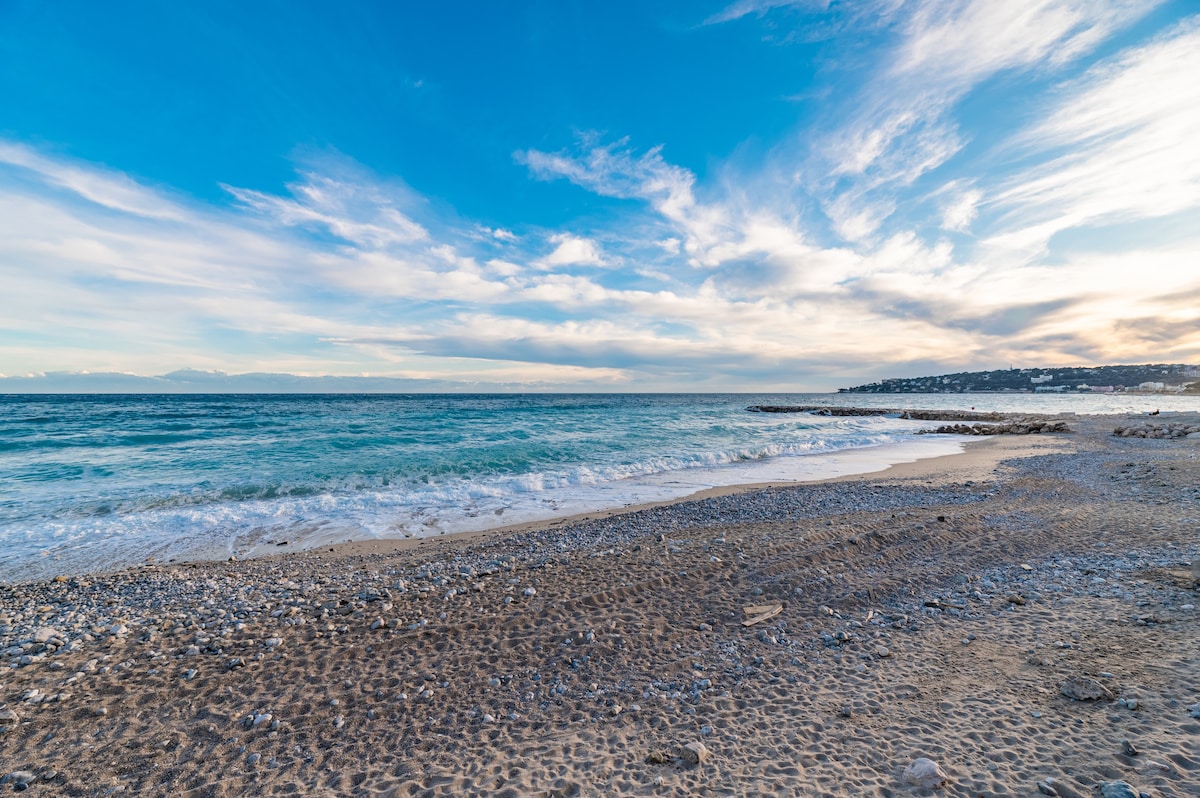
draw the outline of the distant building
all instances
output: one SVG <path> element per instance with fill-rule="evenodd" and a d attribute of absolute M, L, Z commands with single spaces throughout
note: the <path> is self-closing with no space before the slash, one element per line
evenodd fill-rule
<path fill-rule="evenodd" d="M 1049 374 L 1043 374 L 1045 375 L 1034 376 L 1030 378 L 1030 382 L 1035 385 L 1047 383 L 1053 380 L 1053 375 Z"/>
<path fill-rule="evenodd" d="M 1137 386 L 1139 390 L 1162 391 L 1166 385 L 1163 382 L 1143 382 Z"/>
<path fill-rule="evenodd" d="M 1067 390 L 1067 386 L 1063 385 L 1047 386 L 1049 385 L 1040 385 L 1034 388 L 1034 393 L 1064 392 Z"/>

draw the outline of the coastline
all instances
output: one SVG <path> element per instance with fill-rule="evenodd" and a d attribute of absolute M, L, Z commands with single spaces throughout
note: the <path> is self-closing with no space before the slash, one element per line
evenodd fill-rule
<path fill-rule="evenodd" d="M 1115 438 L 1116 416 L 1072 420 L 1073 434 L 971 440 L 962 453 L 819 482 L 721 487 L 679 500 L 485 532 L 403 541 L 373 541 L 244 561 L 154 565 L 112 574 L 0 587 L 0 627 L 11 665 L 0 678 L 0 759 L 46 795 L 97 795 L 116 788 L 154 795 L 371 794 L 923 794 L 904 781 L 904 768 L 919 755 L 937 760 L 950 779 L 943 794 L 1037 794 L 1037 782 L 1051 777 L 1059 795 L 1087 795 L 1099 781 L 1125 780 L 1158 796 L 1185 795 L 1200 773 L 1194 746 L 1200 727 L 1187 708 L 1200 700 L 1194 642 L 1200 629 L 1188 564 L 1200 554 L 1196 442 Z M 1097 679 L 1113 697 L 1073 702 L 1058 686 L 1082 674 Z M 779 616 L 745 627 L 743 606 L 781 603 Z"/>

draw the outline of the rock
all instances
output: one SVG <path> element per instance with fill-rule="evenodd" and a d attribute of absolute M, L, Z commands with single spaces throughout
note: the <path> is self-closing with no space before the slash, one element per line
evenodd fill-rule
<path fill-rule="evenodd" d="M 654 750 L 647 754 L 644 761 L 648 764 L 664 764 L 670 762 L 673 758 L 669 753 L 659 750 Z"/>
<path fill-rule="evenodd" d="M 874 654 L 879 658 L 886 658 L 890 657 L 891 651 L 885 646 L 881 645 L 877 645 L 874 649 Z"/>
<path fill-rule="evenodd" d="M 1133 788 L 1129 783 L 1122 781 L 1117 781 L 1113 782 L 1102 782 L 1100 786 L 1100 791 L 1102 798 L 1140 798 L 1138 791 Z"/>
<path fill-rule="evenodd" d="M 1039 782 L 1037 786 L 1040 792 L 1047 795 L 1055 795 L 1061 798 L 1085 798 L 1080 792 L 1062 780 L 1052 777 L 1048 777 Z"/>
<path fill-rule="evenodd" d="M 1122 744 L 1122 749 L 1123 753 L 1129 756 L 1136 756 L 1141 752 L 1134 746 L 1130 740 L 1124 740 Z"/>
<path fill-rule="evenodd" d="M 50 627 L 41 627 L 36 629 L 33 635 L 34 642 L 44 644 L 55 638 L 61 638 L 64 636 L 57 630 Z"/>
<path fill-rule="evenodd" d="M 10 709 L 0 709 L 0 732 L 8 731 L 16 727 L 20 720 L 20 716 L 14 711 Z"/>
<path fill-rule="evenodd" d="M 30 771 L 13 771 L 0 778 L 0 784 L 5 784 L 14 783 L 18 789 L 22 789 L 20 785 L 27 785 L 36 780 L 37 775 Z"/>
<path fill-rule="evenodd" d="M 1191 560 L 1191 574 L 1193 581 L 1200 582 L 1200 557 L 1198 557 Z"/>
<path fill-rule="evenodd" d="M 906 782 L 924 789 L 935 789 L 944 785 L 949 777 L 938 764 L 927 758 L 922 757 L 916 759 L 905 768 L 903 777 Z"/>
<path fill-rule="evenodd" d="M 1026 599 L 1019 594 L 1011 593 L 1006 596 L 1006 601 L 1015 605 L 1021 606 L 1026 604 Z"/>
<path fill-rule="evenodd" d="M 1200 718 L 1200 702 L 1192 705 L 1187 708 L 1191 717 L 1196 718 Z"/>
<path fill-rule="evenodd" d="M 710 753 L 706 746 L 701 742 L 697 741 L 685 745 L 681 748 L 680 757 L 686 762 L 693 765 L 699 765 L 704 763 L 710 757 Z"/>
<path fill-rule="evenodd" d="M 1113 697 L 1113 693 L 1106 687 L 1098 681 L 1090 677 L 1084 676 L 1076 676 L 1069 679 L 1061 685 L 1059 689 L 1062 695 L 1077 701 L 1105 699 L 1110 701 Z"/>
<path fill-rule="evenodd" d="M 246 763 L 250 766 L 254 766 L 258 764 L 261 759 L 261 755 L 258 753 L 252 753 L 247 756 Z"/>

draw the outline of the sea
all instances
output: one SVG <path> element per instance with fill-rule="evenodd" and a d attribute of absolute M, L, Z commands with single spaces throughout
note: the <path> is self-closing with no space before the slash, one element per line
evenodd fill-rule
<path fill-rule="evenodd" d="M 0 583 L 118 569 L 138 563 L 253 556 L 354 540 L 412 538 L 497 528 L 680 498 L 717 486 L 801 481 L 881 470 L 889 465 L 961 451 L 962 437 L 915 434 L 931 424 L 886 416 L 841 417 L 748 412 L 752 405 L 830 405 L 1057 413 L 1110 413 L 1200 409 L 1197 397 L 1004 394 L 706 394 L 340 395 L 0 395 Z"/>

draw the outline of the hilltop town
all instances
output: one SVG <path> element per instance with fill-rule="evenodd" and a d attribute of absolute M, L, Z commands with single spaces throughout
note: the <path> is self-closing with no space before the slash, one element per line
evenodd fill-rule
<path fill-rule="evenodd" d="M 912 378 L 892 378 L 853 387 L 839 389 L 839 393 L 953 393 L 976 392 L 1103 392 L 1179 393 L 1200 394 L 1200 366 L 1183 364 L 1144 364 L 1054 368 L 1027 368 L 956 373 Z"/>

